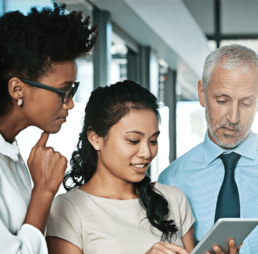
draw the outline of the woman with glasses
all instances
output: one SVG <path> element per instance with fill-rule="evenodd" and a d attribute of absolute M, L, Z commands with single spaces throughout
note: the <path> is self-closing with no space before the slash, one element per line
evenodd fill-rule
<path fill-rule="evenodd" d="M 18 11 L 9 12 L 0 17 L 0 252 L 6 254 L 48 254 L 44 236 L 46 223 L 52 201 L 62 181 L 67 162 L 63 156 L 46 146 L 49 133 L 57 133 L 65 121 L 69 110 L 74 107 L 73 98 L 79 84 L 76 80 L 77 69 L 75 59 L 91 53 L 96 42 L 96 27 L 90 26 L 89 17 L 82 19 L 82 14 L 78 12 L 65 13 L 65 6 L 54 4 L 54 8 L 45 8 L 39 11 L 35 8 L 26 16 Z M 15 138 L 17 134 L 29 126 L 35 126 L 43 130 L 43 134 L 32 150 L 28 160 L 29 172 L 22 158 Z M 33 189 L 31 184 L 33 180 Z"/>

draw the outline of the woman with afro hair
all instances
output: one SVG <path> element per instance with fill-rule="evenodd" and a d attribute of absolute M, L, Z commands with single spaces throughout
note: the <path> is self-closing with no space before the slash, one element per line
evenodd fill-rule
<path fill-rule="evenodd" d="M 46 144 L 49 133 L 57 133 L 65 121 L 69 110 L 74 107 L 73 98 L 79 84 L 76 80 L 77 69 L 75 59 L 91 53 L 94 48 L 97 38 L 96 27 L 90 25 L 89 17 L 83 18 L 80 12 L 65 13 L 65 7 L 54 3 L 54 8 L 44 8 L 40 11 L 33 7 L 28 15 L 24 15 L 18 11 L 9 12 L 0 17 L 0 249 L 3 254 L 48 254 L 44 236 L 46 223 L 52 201 L 63 179 L 67 163 L 65 158 Z M 35 126 L 43 130 L 43 134 L 33 148 L 28 160 L 28 170 L 20 154 L 15 137 L 21 131 L 29 126 Z M 33 180 L 33 188 L 30 184 Z"/>

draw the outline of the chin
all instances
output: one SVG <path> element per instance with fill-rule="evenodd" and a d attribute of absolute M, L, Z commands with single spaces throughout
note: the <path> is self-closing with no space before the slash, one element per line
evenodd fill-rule
<path fill-rule="evenodd" d="M 43 128 L 41 128 L 42 130 L 48 133 L 53 134 L 58 133 L 60 131 L 61 127 L 61 125 L 57 125 L 59 126 L 54 126 Z"/>
<path fill-rule="evenodd" d="M 132 183 L 136 183 L 140 182 L 145 178 L 145 174 L 140 175 L 142 176 L 137 175 L 139 176 L 133 177 L 135 178 L 131 180 Z"/>
<path fill-rule="evenodd" d="M 47 133 L 51 134 L 55 134 L 58 133 L 60 129 L 56 131 L 50 131 Z"/>
<path fill-rule="evenodd" d="M 228 149 L 232 149 L 238 146 L 242 141 L 242 137 L 238 138 L 235 138 L 230 140 L 226 138 L 222 139 L 219 140 L 218 144 L 222 147 Z"/>

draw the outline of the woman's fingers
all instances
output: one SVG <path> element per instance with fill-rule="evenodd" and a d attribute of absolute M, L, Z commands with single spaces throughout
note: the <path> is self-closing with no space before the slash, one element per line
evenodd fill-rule
<path fill-rule="evenodd" d="M 160 243 L 164 245 L 162 246 L 164 246 L 169 250 L 175 253 L 182 254 L 189 254 L 184 248 L 178 245 L 164 242 L 162 242 Z"/>
<path fill-rule="evenodd" d="M 185 249 L 178 245 L 164 242 L 157 242 L 159 243 L 155 243 L 149 251 L 144 254 L 189 254 Z"/>
<path fill-rule="evenodd" d="M 47 143 L 49 137 L 49 133 L 45 132 L 43 132 L 40 138 L 36 144 L 37 147 L 43 146 L 41 147 L 46 147 L 46 143 Z"/>
<path fill-rule="evenodd" d="M 174 251 L 170 248 L 168 247 L 171 245 L 173 245 L 168 243 L 162 242 L 158 242 L 160 243 L 157 243 L 161 252 L 161 253 L 168 254 L 176 254 L 178 253 Z"/>
<path fill-rule="evenodd" d="M 63 179 L 65 170 L 67 166 L 67 159 L 58 152 L 55 152 L 52 147 L 45 147 L 48 140 L 49 134 L 45 132 L 43 132 L 40 138 L 33 148 L 29 157 L 28 161 L 28 165 L 34 184 L 34 188 L 36 188 L 45 191 L 49 191 L 54 194 L 56 193 Z"/>
<path fill-rule="evenodd" d="M 42 133 L 40 138 L 32 149 L 30 155 L 28 159 L 28 164 L 32 161 L 35 155 L 35 150 L 39 147 L 46 147 L 46 143 L 47 143 L 49 137 L 49 133 L 44 132 Z"/>

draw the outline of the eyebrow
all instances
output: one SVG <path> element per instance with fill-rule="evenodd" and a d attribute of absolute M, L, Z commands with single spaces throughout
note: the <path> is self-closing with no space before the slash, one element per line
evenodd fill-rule
<path fill-rule="evenodd" d="M 66 86 L 73 85 L 75 81 L 66 81 L 60 84 L 58 85 L 62 86 Z"/>
<path fill-rule="evenodd" d="M 59 89 L 69 89 L 69 87 L 70 87 L 75 83 L 72 81 L 67 81 L 58 85 L 59 87 Z"/>
<path fill-rule="evenodd" d="M 139 135 L 144 136 L 144 133 L 141 132 L 136 130 L 131 130 L 133 131 L 128 131 L 125 133 L 134 133 Z M 152 135 L 150 136 L 152 137 L 160 134 L 160 131 L 158 131 Z"/>
<path fill-rule="evenodd" d="M 221 94 L 219 95 L 214 96 L 217 97 L 224 97 L 231 98 L 229 95 L 225 94 Z M 253 99 L 253 95 L 252 95 L 245 97 L 240 99 L 240 100 Z"/>
<path fill-rule="evenodd" d="M 252 94 L 251 96 L 245 97 L 240 100 L 244 100 L 249 99 L 251 100 L 255 98 L 254 97 Z"/>
<path fill-rule="evenodd" d="M 217 97 L 226 97 L 230 98 L 231 97 L 226 94 L 218 94 L 214 96 Z"/>

